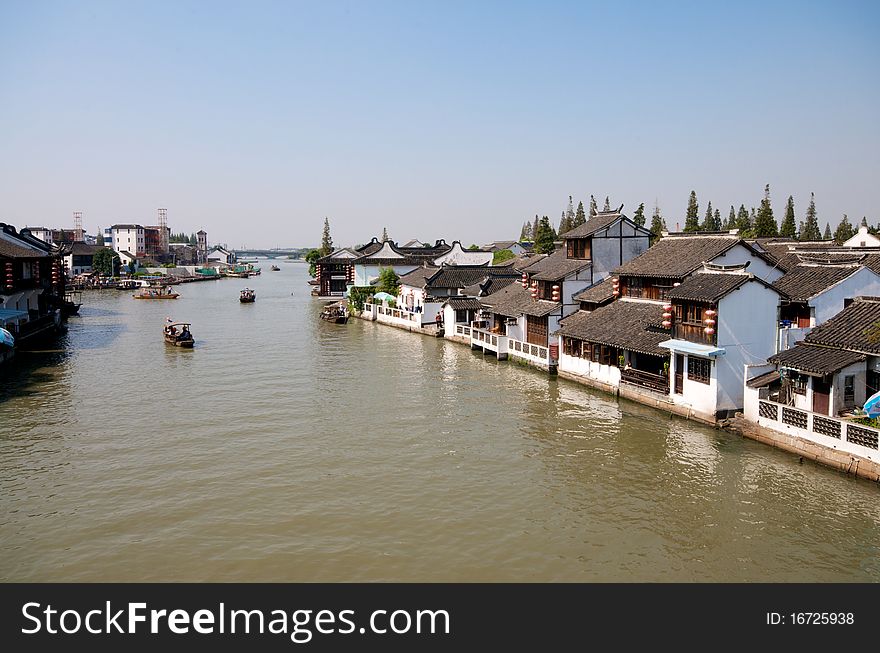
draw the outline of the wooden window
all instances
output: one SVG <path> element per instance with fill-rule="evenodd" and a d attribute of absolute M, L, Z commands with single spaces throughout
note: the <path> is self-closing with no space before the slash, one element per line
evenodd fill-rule
<path fill-rule="evenodd" d="M 546 347 L 548 344 L 548 320 L 546 316 L 542 317 L 527 316 L 527 328 L 526 339 L 528 343 Z"/>
<path fill-rule="evenodd" d="M 571 239 L 566 241 L 566 246 L 567 250 L 566 254 L 568 259 L 590 259 L 590 254 L 589 239 Z"/>
<path fill-rule="evenodd" d="M 688 355 L 688 379 L 705 384 L 709 384 L 711 376 L 711 360 L 697 357 Z"/>
<path fill-rule="evenodd" d="M 580 358 L 582 355 L 582 341 L 573 338 L 563 337 L 563 353 L 567 355 Z"/>

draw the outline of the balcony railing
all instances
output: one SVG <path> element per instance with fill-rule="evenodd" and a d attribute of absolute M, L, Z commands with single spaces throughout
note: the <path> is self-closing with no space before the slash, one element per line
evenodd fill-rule
<path fill-rule="evenodd" d="M 497 354 L 504 354 L 508 353 L 507 338 L 505 335 L 484 329 L 472 328 L 471 333 L 472 344 L 480 345 L 485 350 L 493 351 Z"/>
<path fill-rule="evenodd" d="M 510 354 L 528 360 L 538 359 L 537 362 L 548 363 L 548 348 L 540 345 L 536 345 L 510 338 L 507 338 L 508 342 L 508 350 Z"/>
<path fill-rule="evenodd" d="M 471 337 L 471 327 L 464 325 L 458 324 L 455 328 L 455 334 L 458 336 L 467 337 Z"/>
<path fill-rule="evenodd" d="M 650 389 L 663 394 L 669 394 L 669 378 L 665 375 L 655 374 L 640 370 L 631 368 L 627 369 L 621 369 L 621 382 Z"/>
<path fill-rule="evenodd" d="M 765 420 L 805 431 L 809 434 L 816 434 L 837 439 L 868 450 L 864 455 L 876 459 L 880 437 L 880 430 L 837 418 L 822 415 L 764 399 L 759 399 L 758 404 L 758 412 L 759 420 Z"/>
<path fill-rule="evenodd" d="M 716 334 L 709 335 L 705 333 L 703 325 L 699 325 L 682 323 L 676 323 L 673 328 L 674 338 L 691 342 L 713 345 L 716 345 Z"/>

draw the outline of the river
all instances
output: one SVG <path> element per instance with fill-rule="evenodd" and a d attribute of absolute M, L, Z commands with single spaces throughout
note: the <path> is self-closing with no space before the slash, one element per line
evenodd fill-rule
<path fill-rule="evenodd" d="M 84 292 L 84 306 L 55 350 L 24 352 L 0 371 L 0 579 L 10 581 L 880 581 L 880 488 L 751 441 L 603 394 L 511 362 L 497 362 L 459 345 L 357 320 L 340 327 L 318 319 L 322 301 L 308 296 L 306 265 L 285 261 L 257 278 L 181 285 L 178 301 L 134 301 L 128 292 Z M 167 347 L 160 332 L 166 316 L 193 322 L 194 351 Z M 238 291 L 246 284 L 258 292 L 255 304 L 239 304 Z"/>

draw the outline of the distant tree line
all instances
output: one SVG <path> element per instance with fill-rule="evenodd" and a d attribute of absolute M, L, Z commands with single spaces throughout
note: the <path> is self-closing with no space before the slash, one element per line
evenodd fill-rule
<path fill-rule="evenodd" d="M 745 238 L 778 237 L 807 241 L 833 240 L 840 245 L 857 233 L 857 228 L 850 223 L 848 215 L 844 215 L 833 232 L 830 223 L 826 222 L 824 233 L 820 228 L 813 192 L 803 220 L 797 222 L 793 196 L 788 196 L 780 225 L 775 217 L 771 203 L 769 183 L 767 185 L 757 208 L 753 206 L 749 209 L 742 203 L 738 209 L 731 205 L 726 218 L 722 218 L 721 210 L 709 201 L 701 217 L 700 207 L 696 192 L 692 189 L 688 198 L 683 231 L 688 233 L 729 231 L 735 229 Z M 524 222 L 520 232 L 519 241 L 535 242 L 535 252 L 552 252 L 552 241 L 597 215 L 598 211 L 596 198 L 590 195 L 588 215 L 581 200 L 574 209 L 573 197 L 569 196 L 567 208 L 562 211 L 558 229 L 554 229 L 547 216 Z M 668 227 L 656 202 L 649 227 L 654 242 Z M 646 226 L 645 203 L 640 203 L 632 216 L 633 221 L 640 226 Z M 870 226 L 865 215 L 860 224 L 868 228 L 869 233 L 880 236 L 880 225 Z M 611 211 L 611 198 L 606 196 L 602 211 Z"/>
<path fill-rule="evenodd" d="M 188 235 L 182 232 L 178 233 L 174 233 L 172 232 L 169 237 L 169 243 L 182 243 L 187 244 L 192 246 L 196 246 L 198 242 L 196 234 L 192 233 Z"/>

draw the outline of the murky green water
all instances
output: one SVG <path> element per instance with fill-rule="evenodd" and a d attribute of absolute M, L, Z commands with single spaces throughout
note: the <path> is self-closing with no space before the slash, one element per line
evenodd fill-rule
<path fill-rule="evenodd" d="M 336 327 L 317 318 L 323 302 L 309 298 L 304 265 L 284 262 L 282 270 L 245 281 L 229 280 L 181 286 L 182 299 L 164 302 L 135 301 L 126 293 L 87 293 L 81 317 L 72 319 L 62 352 L 24 353 L 0 372 L 0 578 L 5 580 L 416 581 L 849 581 L 880 580 L 880 488 L 753 442 L 606 396 L 518 365 L 485 359 L 462 346 L 358 321 Z M 160 333 L 167 315 L 192 322 L 197 345 L 193 352 L 166 347 Z M 239 305 L 237 292 L 245 283 L 258 291 L 256 304 Z"/>

